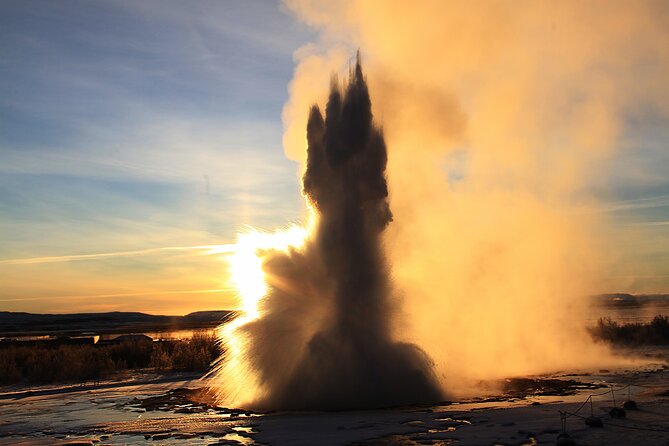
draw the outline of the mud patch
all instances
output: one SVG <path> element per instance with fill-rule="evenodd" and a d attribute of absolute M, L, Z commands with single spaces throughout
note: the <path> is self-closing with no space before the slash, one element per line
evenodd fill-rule
<path fill-rule="evenodd" d="M 574 395 L 582 391 L 602 388 L 607 386 L 602 384 L 594 383 L 590 383 L 573 380 L 551 379 L 527 378 L 509 378 L 501 381 L 501 387 L 506 397 L 517 398 L 521 399 L 532 396 L 563 396 Z"/>

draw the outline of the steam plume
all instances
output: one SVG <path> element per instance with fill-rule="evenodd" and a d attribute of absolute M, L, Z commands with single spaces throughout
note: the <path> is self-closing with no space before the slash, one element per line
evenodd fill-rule
<path fill-rule="evenodd" d="M 324 118 L 317 105 L 311 107 L 307 127 L 308 155 L 303 184 L 305 193 L 318 215 L 318 222 L 303 251 L 271 252 L 265 257 L 264 270 L 271 289 L 263 301 L 260 318 L 239 327 L 237 334 L 245 339 L 245 355 L 263 390 L 251 405 L 275 409 L 338 409 L 367 408 L 436 401 L 442 396 L 429 359 L 417 346 L 394 342 L 391 336 L 392 291 L 388 269 L 381 247 L 381 234 L 392 220 L 385 175 L 387 156 L 383 133 L 373 125 L 370 98 L 358 56 L 354 70 L 343 91 L 333 78 Z"/>
<path fill-rule="evenodd" d="M 612 360 L 603 347 L 594 346 L 584 328 L 585 296 L 611 289 L 612 283 L 602 281 L 609 264 L 618 258 L 621 244 L 602 239 L 607 233 L 599 215 L 590 211 L 598 206 L 592 192 L 605 190 L 612 157 L 628 143 L 627 128 L 650 118 L 665 126 L 669 116 L 669 96 L 666 81 L 669 77 L 669 35 L 667 3 L 653 1 L 575 1 L 551 2 L 471 1 L 344 0 L 336 2 L 284 0 L 298 18 L 314 28 L 319 37 L 295 53 L 298 62 L 284 113 L 286 154 L 306 166 L 303 126 L 313 99 L 325 100 L 327 74 L 345 67 L 350 48 L 364 48 L 367 81 L 374 104 L 374 114 L 383 125 L 389 150 L 388 177 L 391 207 L 396 221 L 382 234 L 394 286 L 402 292 L 404 316 L 401 321 L 401 336 L 421 346 L 433 359 L 450 395 L 480 380 L 600 365 Z M 623 272 L 636 266 L 618 265 Z"/>

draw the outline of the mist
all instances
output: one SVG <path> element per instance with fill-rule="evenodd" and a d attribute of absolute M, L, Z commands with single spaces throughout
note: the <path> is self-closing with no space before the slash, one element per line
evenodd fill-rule
<path fill-rule="evenodd" d="M 608 188 L 607 167 L 621 145 L 629 118 L 647 112 L 666 120 L 669 116 L 669 91 L 662 87 L 669 75 L 669 34 L 667 6 L 659 2 L 574 2 L 548 3 L 476 2 L 463 5 L 455 2 L 349 1 L 332 4 L 298 0 L 285 2 L 295 15 L 319 31 L 319 39 L 296 52 L 297 67 L 284 113 L 286 154 L 307 168 L 303 128 L 311 102 L 325 103 L 329 73 L 346 71 L 352 48 L 362 48 L 374 114 L 383 127 L 388 149 L 389 202 L 395 221 L 381 236 L 401 307 L 390 325 L 396 339 L 417 344 L 432 358 L 443 390 L 453 394 L 475 392 L 478 380 L 611 364 L 618 362 L 605 347 L 593 343 L 583 327 L 588 295 L 608 290 L 602 271 L 616 261 L 615 248 L 604 239 L 595 191 Z"/>
<path fill-rule="evenodd" d="M 387 152 L 382 131 L 373 124 L 370 98 L 359 56 L 342 87 L 336 77 L 332 78 L 324 116 L 317 104 L 311 106 L 306 127 L 308 145 L 306 168 L 303 179 L 303 191 L 313 211 L 314 223 L 303 246 L 280 249 L 271 239 L 269 248 L 259 253 L 259 244 L 253 243 L 250 257 L 262 262 L 262 276 L 250 280 L 266 281 L 268 289 L 258 292 L 258 307 L 251 305 L 245 318 L 222 336 L 228 352 L 221 360 L 215 374 L 224 404 L 241 404 L 247 407 L 288 410 L 332 410 L 376 408 L 438 401 L 444 397 L 431 360 L 417 345 L 394 340 L 391 324 L 397 301 L 380 236 L 392 222 L 386 177 Z M 244 265 L 245 261 L 232 259 L 233 265 Z"/>

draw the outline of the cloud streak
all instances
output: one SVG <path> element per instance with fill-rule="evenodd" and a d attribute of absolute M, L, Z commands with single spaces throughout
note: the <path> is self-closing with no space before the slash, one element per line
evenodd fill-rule
<path fill-rule="evenodd" d="M 598 212 L 616 212 L 633 210 L 652 209 L 664 207 L 669 207 L 669 195 L 660 195 L 662 196 L 648 197 L 621 201 L 602 206 L 598 210 Z"/>
<path fill-rule="evenodd" d="M 117 257 L 125 257 L 146 256 L 169 252 L 196 251 L 203 251 L 202 255 L 221 254 L 228 254 L 233 252 L 234 248 L 234 244 L 226 244 L 222 245 L 212 245 L 171 247 L 151 248 L 139 250 L 124 251 L 101 253 L 38 257 L 0 260 L 0 265 L 24 265 L 63 262 L 68 262 L 94 260 Z"/>

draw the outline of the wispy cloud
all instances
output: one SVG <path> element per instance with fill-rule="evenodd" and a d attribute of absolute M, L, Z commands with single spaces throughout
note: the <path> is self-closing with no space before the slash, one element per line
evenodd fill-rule
<path fill-rule="evenodd" d="M 669 226 L 669 221 L 648 221 L 646 222 L 640 222 L 628 223 L 625 225 L 634 226 L 641 226 L 656 227 Z"/>
<path fill-rule="evenodd" d="M 0 260 L 0 265 L 17 265 L 38 264 L 60 262 L 68 262 L 90 260 L 96 260 L 105 258 L 118 257 L 144 256 L 173 251 L 203 251 L 202 254 L 228 254 L 234 251 L 234 244 L 225 244 L 221 245 L 209 245 L 195 246 L 171 247 L 151 248 L 139 250 L 111 252 L 101 253 L 38 257 Z"/>
<path fill-rule="evenodd" d="M 281 112 L 294 67 L 293 51 L 309 39 L 313 33 L 284 12 L 276 1 L 182 3 L 177 1 L 102 0 L 93 4 L 18 2 L 0 3 L 0 39 L 3 43 L 0 71 L 0 276 L 0 302 L 9 302 L 0 309 L 27 310 L 57 308 L 61 296 L 39 297 L 34 305 L 19 303 L 34 296 L 73 295 L 67 305 L 81 309 L 88 304 L 79 296 L 124 297 L 124 290 L 204 290 L 225 287 L 226 265 L 213 255 L 230 253 L 231 245 L 209 244 L 230 241 L 240 225 L 248 224 L 269 229 L 299 218 L 302 208 L 295 163 L 283 157 Z M 110 308 L 161 307 L 168 299 L 146 293 L 107 302 Z M 215 305 L 217 299 L 180 297 L 178 291 L 155 292 L 161 295 L 176 294 L 169 305 L 184 300 L 183 307 Z"/>
<path fill-rule="evenodd" d="M 596 210 L 599 212 L 614 212 L 634 210 L 650 209 L 664 207 L 669 207 L 669 195 L 661 195 L 659 196 L 649 197 L 620 201 L 601 206 Z"/>
<path fill-rule="evenodd" d="M 669 274 L 647 275 L 640 274 L 638 275 L 619 275 L 609 276 L 612 278 L 624 278 L 643 279 L 654 279 L 669 278 Z"/>

